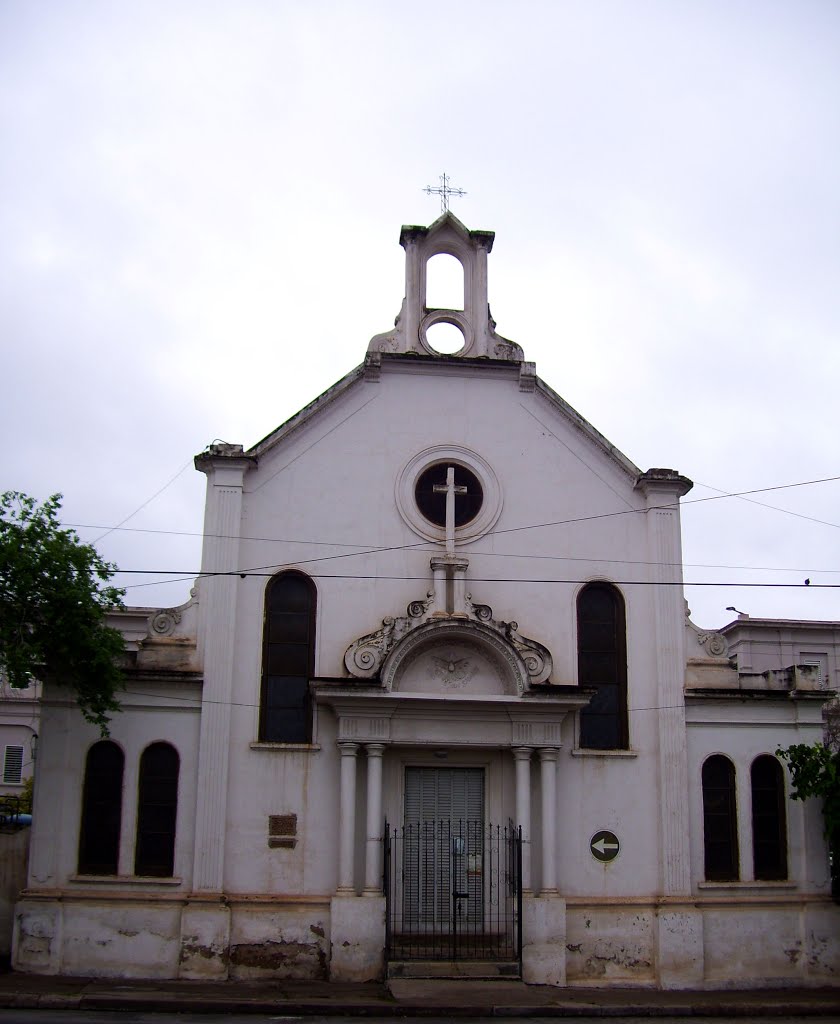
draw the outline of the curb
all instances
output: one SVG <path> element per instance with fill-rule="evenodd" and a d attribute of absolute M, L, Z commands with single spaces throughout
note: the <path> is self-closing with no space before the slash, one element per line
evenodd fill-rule
<path fill-rule="evenodd" d="M 267 999 L 190 997 L 150 996 L 122 996 L 105 993 L 71 995 L 18 993 L 11 999 L 0 998 L 0 1008 L 19 1008 L 101 1010 L 147 1012 L 241 1014 L 281 1014 L 285 1016 L 333 1016 L 376 1018 L 417 1018 L 442 1017 L 466 1019 L 480 1017 L 521 1018 L 528 1017 L 557 1018 L 575 1017 L 582 1018 L 653 1018 L 676 1017 L 684 1018 L 831 1017 L 840 1020 L 840 1007 L 811 1002 L 719 1002 L 709 1006 L 684 1003 L 671 1005 L 566 1003 L 547 1005 L 468 1005 L 376 1003 L 340 1004 L 335 1001 L 302 1003 Z"/>

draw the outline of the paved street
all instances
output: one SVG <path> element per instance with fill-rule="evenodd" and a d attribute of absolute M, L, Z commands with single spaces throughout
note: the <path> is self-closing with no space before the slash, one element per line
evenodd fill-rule
<path fill-rule="evenodd" d="M 263 1015 L 191 1014 L 187 1017 L 180 1013 L 138 1013 L 130 1011 L 97 1011 L 0 1009 L 0 1024 L 224 1024 L 282 1024 L 286 1022 L 305 1021 L 309 1024 L 358 1024 L 358 1017 L 323 1016 Z M 717 1024 L 742 1024 L 746 1018 L 753 1024 L 813 1024 L 814 1018 L 809 1017 L 715 1017 Z M 521 1024 L 522 1017 L 492 1017 L 469 1018 L 477 1024 Z M 464 1018 L 431 1016 L 423 1018 L 424 1024 L 452 1024 Z M 640 1024 L 650 1017 L 610 1017 L 615 1024 Z M 528 1017 L 529 1024 L 556 1024 L 557 1018 Z M 658 1024 L 684 1024 L 684 1018 L 670 1017 L 657 1017 Z M 563 1017 L 565 1024 L 591 1024 L 591 1018 Z M 366 1018 L 369 1024 L 395 1020 L 392 1017 Z M 819 1018 L 829 1024 L 840 1024 L 840 1016 Z"/>

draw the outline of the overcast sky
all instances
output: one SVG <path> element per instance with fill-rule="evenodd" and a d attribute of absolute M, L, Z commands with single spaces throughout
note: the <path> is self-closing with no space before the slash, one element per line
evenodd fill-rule
<path fill-rule="evenodd" d="M 205 480 L 191 458 L 217 438 L 250 446 L 362 360 L 370 336 L 390 328 L 404 293 L 400 224 L 433 222 L 440 206 L 421 190 L 445 170 L 469 194 L 452 207 L 468 227 L 496 230 L 490 265 L 490 301 L 499 332 L 521 344 L 540 376 L 640 467 L 673 467 L 696 482 L 682 513 L 686 580 L 724 584 L 687 591 L 695 622 L 713 628 L 731 620 L 727 605 L 761 616 L 840 619 L 840 582 L 840 483 L 835 481 L 691 504 L 718 493 L 770 488 L 839 476 L 840 332 L 840 5 L 834 0 L 625 0 L 409 3 L 171 0 L 0 0 L 0 302 L 5 436 L 0 486 L 36 495 L 64 493 L 63 517 L 89 542 L 145 507 L 97 545 L 124 569 L 198 570 Z M 149 586 L 150 577 L 123 575 L 129 603 L 160 606 L 186 600 L 189 582 Z M 738 583 L 803 583 L 810 588 L 742 587 Z"/>

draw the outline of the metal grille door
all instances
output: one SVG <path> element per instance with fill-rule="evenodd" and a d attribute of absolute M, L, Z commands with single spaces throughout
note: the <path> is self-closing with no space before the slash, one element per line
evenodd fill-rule
<path fill-rule="evenodd" d="M 425 929 L 440 930 L 449 922 L 454 911 L 460 916 L 474 920 L 481 912 L 480 871 L 476 871 L 483 835 L 484 777 L 483 769 L 457 769 L 407 768 L 405 779 L 405 820 L 406 830 L 404 866 L 403 914 L 413 929 L 422 925 Z"/>
<path fill-rule="evenodd" d="M 520 876 L 521 855 L 519 829 L 484 824 L 484 773 L 482 769 L 409 768 L 405 778 L 405 826 L 385 831 L 385 888 L 388 907 L 387 926 L 387 955 L 389 959 L 469 959 L 518 960 L 520 944 L 521 895 Z"/>

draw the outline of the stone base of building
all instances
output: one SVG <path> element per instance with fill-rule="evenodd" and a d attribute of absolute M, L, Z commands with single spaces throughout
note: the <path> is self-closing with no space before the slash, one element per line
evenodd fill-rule
<path fill-rule="evenodd" d="M 385 964 L 384 958 L 386 909 L 384 896 L 334 896 L 331 902 L 331 952 L 329 970 L 330 980 L 346 982 L 361 982 L 377 980 L 384 976 Z"/>
<path fill-rule="evenodd" d="M 200 898 L 166 892 L 107 891 L 103 887 L 95 892 L 26 890 L 14 907 L 13 969 L 25 973 L 74 976 L 175 979 L 325 979 L 360 982 L 384 977 L 385 900 L 376 896 L 342 896 L 284 899 L 242 896 Z M 827 897 L 790 893 L 742 895 L 736 903 L 697 899 L 682 903 L 526 896 L 523 900 L 523 979 L 530 984 L 675 989 L 725 989 L 840 985 L 840 908 Z"/>
<path fill-rule="evenodd" d="M 523 896 L 522 907 L 522 977 L 525 982 L 531 984 L 562 986 L 566 984 L 566 901 L 558 896 L 549 897 Z"/>
<path fill-rule="evenodd" d="M 681 989 L 702 987 L 704 958 L 703 945 L 703 916 L 700 911 L 692 909 L 659 909 L 656 919 L 657 958 L 657 970 L 659 986 L 663 989 Z"/>
<path fill-rule="evenodd" d="M 182 909 L 181 918 L 179 977 L 196 980 L 226 980 L 229 975 L 230 941 L 230 907 L 217 899 L 189 903 Z"/>

